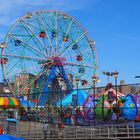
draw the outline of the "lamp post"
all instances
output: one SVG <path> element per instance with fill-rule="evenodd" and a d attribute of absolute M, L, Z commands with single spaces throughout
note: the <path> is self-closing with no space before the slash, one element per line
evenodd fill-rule
<path fill-rule="evenodd" d="M 113 73 L 112 72 L 104 71 L 102 73 L 107 76 L 108 76 L 107 79 L 108 77 L 108 82 L 109 84 L 109 80 L 110 76 L 113 76 Z"/>
<path fill-rule="evenodd" d="M 96 84 L 98 77 L 95 75 L 94 74 L 92 78 L 93 80 L 93 89 L 94 101 L 94 126 L 96 122 L 95 121 L 95 92 Z"/>
<path fill-rule="evenodd" d="M 37 101 L 36 99 L 37 103 L 36 106 L 37 104 L 37 112 L 36 117 L 36 121 L 38 121 L 38 115 L 39 117 L 38 112 L 38 83 L 36 86 L 36 95 Z"/>
<path fill-rule="evenodd" d="M 60 112 L 61 122 L 63 120 L 62 117 L 63 116 L 62 113 L 62 85 L 61 84 L 63 83 L 60 83 L 64 80 L 62 79 L 60 73 L 59 75 L 58 73 L 57 78 L 59 84 L 58 88 L 58 92 L 60 99 Z"/>
<path fill-rule="evenodd" d="M 77 78 L 75 79 L 76 83 L 76 87 L 77 91 L 76 98 L 77 99 L 76 102 L 76 106 L 78 106 L 78 86 L 80 79 Z"/>
<path fill-rule="evenodd" d="M 61 121 L 63 121 L 63 117 L 62 119 L 63 115 L 63 105 L 62 101 L 63 95 L 63 84 L 62 86 L 63 79 L 61 77 L 60 82 L 60 90 L 61 94 L 60 92 L 61 96 Z"/>
<path fill-rule="evenodd" d="M 78 118 L 77 120 L 78 114 L 78 109 L 77 111 L 78 105 L 78 86 L 80 79 L 78 78 L 75 79 L 76 83 L 76 87 L 77 91 L 76 96 L 76 125 L 78 125 Z"/>
<path fill-rule="evenodd" d="M 116 91 L 116 108 L 117 120 L 117 124 L 118 122 L 118 107 L 117 94 L 118 96 L 117 91 L 118 93 L 117 88 L 117 80 L 119 72 L 115 71 L 116 72 L 112 72 L 113 75 L 115 79 L 115 83 Z"/>
<path fill-rule="evenodd" d="M 62 90 L 59 89 L 60 95 L 61 96 L 60 99 L 61 103 L 60 104 L 60 110 L 61 118 L 61 122 L 63 120 L 62 117 L 63 116 L 62 113 Z M 61 86 L 60 87 L 61 89 Z"/>
<path fill-rule="evenodd" d="M 27 98 L 27 112 L 31 113 L 30 112 L 30 104 L 29 97 L 30 91 L 30 87 L 28 87 L 27 90 L 27 95 L 28 93 Z"/>
<path fill-rule="evenodd" d="M 140 76 L 135 76 L 135 78 L 140 78 Z"/>
<path fill-rule="evenodd" d="M 37 113 L 38 111 L 38 83 L 36 86 L 36 93 L 37 95 L 36 94 L 37 102 Z"/>
<path fill-rule="evenodd" d="M 50 101 L 50 97 L 48 96 L 48 122 L 49 120 L 49 113 Z M 49 91 L 48 95 L 50 95 L 51 93 L 50 92 L 51 84 L 49 82 L 48 87 Z"/>

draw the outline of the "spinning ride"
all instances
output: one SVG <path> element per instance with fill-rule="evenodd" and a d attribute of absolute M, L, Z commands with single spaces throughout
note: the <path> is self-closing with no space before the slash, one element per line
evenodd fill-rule
<path fill-rule="evenodd" d="M 62 12 L 53 10 L 42 10 L 29 13 L 19 19 L 10 29 L 6 36 L 4 43 L 1 44 L 2 51 L 1 58 L 1 62 L 4 80 L 7 82 L 12 93 L 16 95 L 21 95 L 30 94 L 35 92 L 39 93 L 39 105 L 45 105 L 47 102 L 48 94 L 51 89 L 62 90 L 62 88 L 66 90 L 72 90 L 76 84 L 74 80 L 70 80 L 69 76 L 81 79 L 83 81 L 83 85 L 89 81 L 93 81 L 89 78 L 96 72 L 97 66 L 97 55 L 96 51 L 95 42 L 90 39 L 88 34 L 86 30 L 82 27 L 80 23 L 78 22 L 72 17 Z"/>

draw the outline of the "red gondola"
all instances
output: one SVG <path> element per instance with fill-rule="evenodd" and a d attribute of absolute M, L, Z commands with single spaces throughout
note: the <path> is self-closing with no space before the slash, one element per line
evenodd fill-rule
<path fill-rule="evenodd" d="M 83 59 L 84 58 L 80 55 L 78 55 L 76 59 L 78 60 L 76 61 L 82 61 Z"/>
<path fill-rule="evenodd" d="M 46 32 L 43 31 L 39 33 L 39 37 L 44 38 L 46 37 Z"/>
<path fill-rule="evenodd" d="M 87 85 L 88 84 L 87 80 L 82 80 L 82 85 Z"/>

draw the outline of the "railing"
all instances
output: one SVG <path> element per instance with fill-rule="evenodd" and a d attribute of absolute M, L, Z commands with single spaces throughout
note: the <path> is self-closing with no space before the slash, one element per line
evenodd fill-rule
<path fill-rule="evenodd" d="M 42 123 L 24 121 L 20 121 L 17 126 L 17 132 L 11 135 L 15 135 L 19 137 L 23 137 L 27 140 L 45 140 L 43 139 L 50 140 L 73 140 L 77 139 L 81 140 L 100 139 L 140 139 L 140 123 L 134 123 L 118 124 L 114 125 L 114 124 L 105 125 L 87 126 L 65 126 L 65 127 L 62 131 L 59 129 L 58 129 L 56 124 L 50 126 L 50 128 L 47 133 L 43 133 L 42 127 Z M 3 126 L 4 125 L 7 123 L 3 121 Z M 3 120 L 3 118 L 1 119 Z"/>
<path fill-rule="evenodd" d="M 26 131 L 18 131 L 18 136 L 24 137 L 24 138 L 28 140 L 29 139 L 39 140 L 44 139 L 52 140 L 59 139 L 72 140 L 77 139 L 82 140 L 99 139 L 130 139 L 135 138 L 140 139 L 140 124 L 138 124 L 132 123 L 134 124 L 109 125 L 98 126 L 92 127 L 71 126 L 65 126 L 65 127 L 61 132 L 58 128 L 54 127 L 50 129 L 49 130 L 47 133 L 43 134 L 42 128 L 40 127 L 36 128 L 36 130 L 31 127 L 30 131 L 24 130 Z"/>

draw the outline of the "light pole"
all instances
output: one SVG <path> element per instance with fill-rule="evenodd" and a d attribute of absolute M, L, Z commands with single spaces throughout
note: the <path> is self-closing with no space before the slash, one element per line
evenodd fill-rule
<path fill-rule="evenodd" d="M 76 98 L 77 99 L 76 102 L 76 106 L 78 106 L 78 86 L 80 79 L 77 78 L 75 79 L 76 83 L 76 87 L 77 91 Z"/>
<path fill-rule="evenodd" d="M 135 76 L 135 78 L 140 78 L 140 76 Z"/>
<path fill-rule="evenodd" d="M 76 96 L 76 125 L 78 125 L 78 118 L 77 120 L 78 114 L 78 86 L 80 79 L 78 78 L 75 79 L 76 83 L 76 90 L 77 88 Z"/>
<path fill-rule="evenodd" d="M 63 117 L 62 112 L 62 86 L 63 78 L 62 80 L 60 73 L 59 75 L 58 73 L 57 78 L 59 84 L 58 89 L 58 94 L 60 98 L 60 112 L 61 122 L 63 120 L 62 117 Z"/>
<path fill-rule="evenodd" d="M 62 90 L 63 86 L 62 84 L 63 80 L 61 77 L 60 82 L 61 80 L 60 85 L 60 90 L 61 94 L 60 92 L 61 96 L 61 121 L 63 121 L 63 117 L 62 119 L 63 115 L 63 105 L 62 101 L 63 95 L 63 88 Z"/>
<path fill-rule="evenodd" d="M 116 108 L 117 120 L 117 124 L 118 122 L 118 107 L 117 94 L 118 96 L 117 91 L 118 93 L 117 88 L 117 79 L 119 74 L 120 73 L 116 71 L 111 73 L 113 74 L 113 75 L 115 79 L 115 83 L 116 91 Z"/>
<path fill-rule="evenodd" d="M 108 81 L 107 81 L 109 84 L 109 78 L 114 75 L 113 74 L 112 72 L 104 71 L 102 73 L 107 76 L 109 77 L 107 77 Z"/>
<path fill-rule="evenodd" d="M 94 101 L 94 126 L 96 122 L 95 121 L 95 112 L 96 114 L 95 109 L 95 92 L 96 84 L 98 77 L 94 74 L 92 78 L 93 80 L 93 89 Z"/>
<path fill-rule="evenodd" d="M 36 95 L 37 101 L 36 99 L 37 103 L 37 112 L 36 117 L 36 121 L 38 121 L 38 115 L 39 117 L 38 112 L 38 83 L 36 86 Z"/>
<path fill-rule="evenodd" d="M 37 114 L 38 112 L 38 83 L 36 86 L 36 91 L 37 97 L 36 95 L 37 101 Z"/>
<path fill-rule="evenodd" d="M 49 120 L 49 113 L 50 101 L 50 99 L 51 101 L 50 96 L 48 96 L 48 122 Z M 48 95 L 52 94 L 50 93 L 51 85 L 49 82 L 48 86 L 48 90 L 49 88 L 48 93 L 49 91 Z"/>
<path fill-rule="evenodd" d="M 27 112 L 31 113 L 30 112 L 30 104 L 29 97 L 30 91 L 30 87 L 28 87 L 27 90 L 27 95 L 28 93 L 27 98 Z"/>

